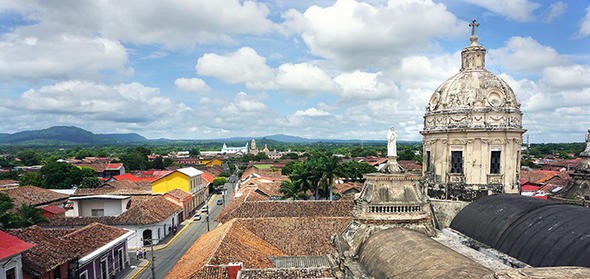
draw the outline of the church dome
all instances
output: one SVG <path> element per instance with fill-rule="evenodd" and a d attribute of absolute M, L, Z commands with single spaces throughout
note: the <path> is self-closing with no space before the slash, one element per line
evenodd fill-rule
<path fill-rule="evenodd" d="M 477 36 L 473 35 L 471 38 L 472 44 L 464 49 L 461 54 L 462 62 L 460 72 L 442 83 L 433 93 L 426 108 L 424 131 L 463 129 L 487 129 L 510 128 L 521 129 L 522 114 L 520 110 L 520 106 L 512 89 L 506 82 L 485 68 L 485 48 L 477 44 Z"/>

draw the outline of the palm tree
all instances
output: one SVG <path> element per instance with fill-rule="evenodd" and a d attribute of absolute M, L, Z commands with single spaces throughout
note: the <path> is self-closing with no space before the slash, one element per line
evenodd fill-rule
<path fill-rule="evenodd" d="M 332 201 L 332 191 L 333 181 L 335 177 L 338 170 L 339 162 L 339 158 L 335 156 L 331 156 L 329 157 L 325 157 L 323 161 L 324 161 L 323 168 L 323 176 L 322 176 L 326 189 L 327 187 L 326 191 L 328 194 L 328 199 Z"/>
<path fill-rule="evenodd" d="M 284 194 L 282 198 L 283 199 L 292 199 L 296 200 L 303 199 L 307 199 L 307 196 L 302 190 L 299 186 L 301 186 L 291 181 L 282 181 L 280 186 L 279 191 Z"/>

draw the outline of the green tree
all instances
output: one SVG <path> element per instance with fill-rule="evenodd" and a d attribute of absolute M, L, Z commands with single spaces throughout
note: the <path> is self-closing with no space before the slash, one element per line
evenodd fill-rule
<path fill-rule="evenodd" d="M 46 188 L 61 189 L 68 189 L 74 186 L 80 185 L 82 181 L 83 177 L 83 173 L 81 169 L 75 166 L 62 162 L 51 162 L 46 165 L 42 167 L 40 171 L 42 187 Z"/>
<path fill-rule="evenodd" d="M 41 174 L 38 172 L 25 172 L 19 179 L 19 185 L 25 186 L 30 185 L 41 187 L 42 187 L 43 184 Z"/>
<path fill-rule="evenodd" d="M 151 163 L 151 167 L 155 169 L 159 169 L 161 170 L 165 168 L 163 160 L 161 156 L 157 156 Z"/>
<path fill-rule="evenodd" d="M 13 201 L 9 196 L 4 193 L 0 192 L 0 229 L 4 229 L 12 227 L 12 223 L 15 217 L 16 217 L 14 213 L 9 211 L 13 206 Z"/>
<path fill-rule="evenodd" d="M 324 185 L 324 190 L 329 200 L 332 200 L 332 193 L 333 181 L 335 177 L 338 170 L 339 162 L 339 158 L 334 156 L 326 157 L 322 157 L 322 182 Z"/>
<path fill-rule="evenodd" d="M 100 179 L 97 177 L 83 177 L 81 182 L 80 185 L 81 188 L 94 188 L 98 187 L 101 183 Z"/>
<path fill-rule="evenodd" d="M 150 165 L 147 156 L 152 153 L 150 150 L 144 147 L 136 147 L 130 149 L 124 154 L 120 158 L 123 163 L 127 169 L 132 170 L 143 170 L 147 169 Z"/>
<path fill-rule="evenodd" d="M 42 223 L 49 222 L 46 218 L 42 216 L 42 210 L 32 205 L 28 204 L 22 204 L 18 209 L 18 214 L 13 223 L 15 227 L 26 227 Z"/>
<path fill-rule="evenodd" d="M 227 181 L 226 177 L 216 177 L 215 179 L 214 177 L 212 184 L 213 182 L 213 185 L 217 187 L 225 184 Z"/>
<path fill-rule="evenodd" d="M 363 174 L 368 173 L 376 172 L 376 168 L 366 163 L 367 162 L 347 161 L 349 162 L 344 162 L 339 165 L 337 172 L 340 177 L 348 179 L 357 181 L 363 179 Z"/>
<path fill-rule="evenodd" d="M 283 175 L 290 176 L 290 175 L 293 171 L 295 169 L 295 165 L 299 162 L 295 161 L 290 161 L 286 163 L 281 170 L 281 174 Z"/>
<path fill-rule="evenodd" d="M 195 157 L 200 155 L 200 149 L 195 147 L 194 147 L 190 149 L 189 152 L 190 156 L 194 156 Z"/>
<path fill-rule="evenodd" d="M 81 172 L 82 177 L 97 177 L 97 175 L 96 170 L 95 170 L 92 168 L 84 166 L 79 167 L 79 168 Z"/>
<path fill-rule="evenodd" d="M 295 183 L 291 181 L 282 181 L 279 190 L 283 195 L 280 199 L 286 199 L 297 200 L 308 199 L 308 197 L 305 193 L 300 187 L 300 185 Z"/>
<path fill-rule="evenodd" d="M 22 165 L 28 166 L 33 165 L 39 165 L 41 163 L 39 153 L 33 150 L 24 150 L 17 153 L 17 156 L 20 160 Z"/>

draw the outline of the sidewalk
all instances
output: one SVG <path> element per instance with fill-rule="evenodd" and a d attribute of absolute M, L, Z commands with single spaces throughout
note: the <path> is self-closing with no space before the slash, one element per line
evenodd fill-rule
<path fill-rule="evenodd" d="M 129 267 L 122 271 L 116 274 L 115 278 L 120 279 L 132 279 L 144 270 L 144 269 L 149 268 L 151 256 L 151 250 L 148 246 L 143 248 L 147 250 L 146 257 L 148 259 L 141 258 L 137 259 L 136 253 L 137 249 L 132 249 L 128 250 L 128 255 L 130 263 Z M 173 243 L 176 238 L 181 235 L 184 231 L 192 222 L 192 217 L 183 221 L 179 226 L 179 231 L 175 234 L 171 234 L 162 239 L 158 244 L 153 247 L 154 252 L 165 248 L 172 243 Z"/>
<path fill-rule="evenodd" d="M 115 278 L 120 279 L 133 279 L 143 271 L 149 268 L 151 257 L 151 249 L 148 247 L 143 247 L 147 251 L 146 255 L 147 259 L 137 259 L 136 255 L 135 253 L 137 249 L 132 249 L 128 250 L 128 256 L 130 260 L 130 266 L 124 270 L 116 274 Z M 179 224 L 178 231 L 176 234 L 171 234 L 160 240 L 158 244 L 153 247 L 154 252 L 163 249 L 167 247 L 175 241 L 188 227 L 193 221 L 192 216 L 189 217 Z M 209 206 L 216 201 L 217 194 L 213 194 L 207 202 L 208 207 Z"/>

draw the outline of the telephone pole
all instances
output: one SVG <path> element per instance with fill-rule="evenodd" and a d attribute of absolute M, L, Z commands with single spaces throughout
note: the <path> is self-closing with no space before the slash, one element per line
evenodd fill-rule
<path fill-rule="evenodd" d="M 155 259 L 153 247 L 153 238 L 151 238 L 149 239 L 151 254 L 151 270 L 152 278 L 154 279 L 156 278 L 155 273 Z"/>

